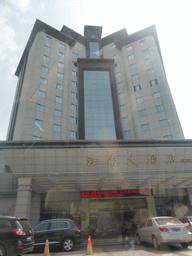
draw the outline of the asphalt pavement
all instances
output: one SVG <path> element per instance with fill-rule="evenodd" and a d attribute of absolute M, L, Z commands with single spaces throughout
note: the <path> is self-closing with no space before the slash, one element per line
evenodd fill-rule
<path fill-rule="evenodd" d="M 93 240 L 92 243 L 92 249 L 93 255 L 102 256 L 153 256 L 158 255 L 173 256 L 191 256 L 192 254 L 192 245 L 191 245 L 186 249 L 182 248 L 180 245 L 168 246 L 162 246 L 159 250 L 155 250 L 152 245 L 148 244 L 136 245 L 134 240 L 133 239 L 129 239 L 122 241 L 115 242 L 111 239 L 104 239 L 101 241 Z M 87 255 L 87 246 L 85 241 L 82 245 L 79 245 L 75 247 L 74 251 L 68 252 L 61 252 L 60 249 L 50 249 L 50 254 L 45 256 L 83 256 Z M 27 254 L 30 256 L 43 256 L 43 249 L 41 252 L 37 252 L 32 254 Z"/>

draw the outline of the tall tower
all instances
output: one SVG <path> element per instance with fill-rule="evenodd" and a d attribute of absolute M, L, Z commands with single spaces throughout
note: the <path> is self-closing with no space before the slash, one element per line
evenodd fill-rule
<path fill-rule="evenodd" d="M 152 139 L 184 139 L 183 133 L 168 84 L 164 68 L 155 26 L 152 26 L 130 35 L 123 29 L 106 37 L 102 38 L 102 27 L 96 26 L 85 26 L 83 36 L 65 26 L 59 31 L 38 20 L 37 19 L 17 69 L 18 83 L 8 133 L 7 140 L 79 140 L 124 139 L 129 140 Z"/>

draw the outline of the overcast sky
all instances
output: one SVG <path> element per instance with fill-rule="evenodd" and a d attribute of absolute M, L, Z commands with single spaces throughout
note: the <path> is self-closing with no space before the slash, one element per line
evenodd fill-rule
<path fill-rule="evenodd" d="M 6 140 L 6 136 L 11 113 L 14 96 L 17 83 L 17 78 L 14 74 L 35 22 L 38 19 L 59 30 L 65 25 L 83 35 L 84 29 L 84 25 L 97 25 L 103 27 L 102 37 L 104 37 L 126 27 L 128 34 L 131 34 L 151 25 L 155 24 L 157 31 L 164 63 L 167 77 L 176 107 L 184 133 L 186 139 L 192 139 L 192 123 L 190 111 L 192 110 L 192 81 L 190 77 L 192 74 L 192 49 L 191 44 L 192 38 L 191 33 L 192 29 L 191 0 L 117 0 L 53 0 L 0 0 L 0 140 Z"/>

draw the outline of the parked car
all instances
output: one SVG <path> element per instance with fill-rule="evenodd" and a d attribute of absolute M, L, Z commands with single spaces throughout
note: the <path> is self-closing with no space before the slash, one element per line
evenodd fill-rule
<path fill-rule="evenodd" d="M 155 249 L 158 249 L 161 244 L 174 244 L 179 243 L 185 248 L 187 248 L 190 241 L 192 241 L 192 234 L 188 225 L 184 224 L 175 218 L 171 217 L 153 217 L 145 220 L 139 228 L 137 229 L 136 234 L 136 240 L 137 244 L 141 244 L 139 243 L 144 242 L 152 243 Z"/>
<path fill-rule="evenodd" d="M 65 251 L 69 251 L 73 250 L 75 245 L 79 244 L 83 241 L 82 232 L 74 221 L 69 219 L 48 219 L 50 220 L 45 220 L 41 222 L 33 228 L 34 234 L 35 244 L 35 248 L 44 247 L 47 239 L 49 242 L 49 246 L 51 246 L 49 247 L 61 245 L 59 246 Z"/>
<path fill-rule="evenodd" d="M 24 253 L 32 252 L 34 248 L 34 237 L 33 233 L 32 228 L 27 218 L 20 218 L 4 216 L 0 216 L 0 256 L 12 256 L 10 255 L 18 256 Z"/>
<path fill-rule="evenodd" d="M 185 223 L 189 225 L 191 231 L 192 233 L 192 216 L 185 216 L 183 217 L 179 220 L 183 223 Z"/>

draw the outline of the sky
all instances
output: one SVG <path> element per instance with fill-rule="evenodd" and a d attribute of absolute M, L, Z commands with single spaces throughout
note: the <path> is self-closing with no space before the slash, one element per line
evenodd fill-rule
<path fill-rule="evenodd" d="M 166 73 L 168 81 L 186 140 L 187 139 L 192 139 L 192 122 L 190 112 L 192 109 L 192 80 L 190 80 L 192 64 L 192 50 L 191 43 L 192 39 L 191 32 L 192 19 L 191 10 L 191 0 L 117 0 L 109 0 L 19 0 L 0 0 L 0 141 L 6 140 L 7 132 L 16 88 L 17 82 L 17 78 L 14 74 L 30 35 L 36 19 L 40 20 L 55 28 L 60 31 L 63 25 L 65 25 L 83 35 L 84 31 L 84 25 L 103 26 L 102 37 L 109 35 L 125 27 L 129 35 L 154 24 L 156 25 L 157 32 Z"/>

